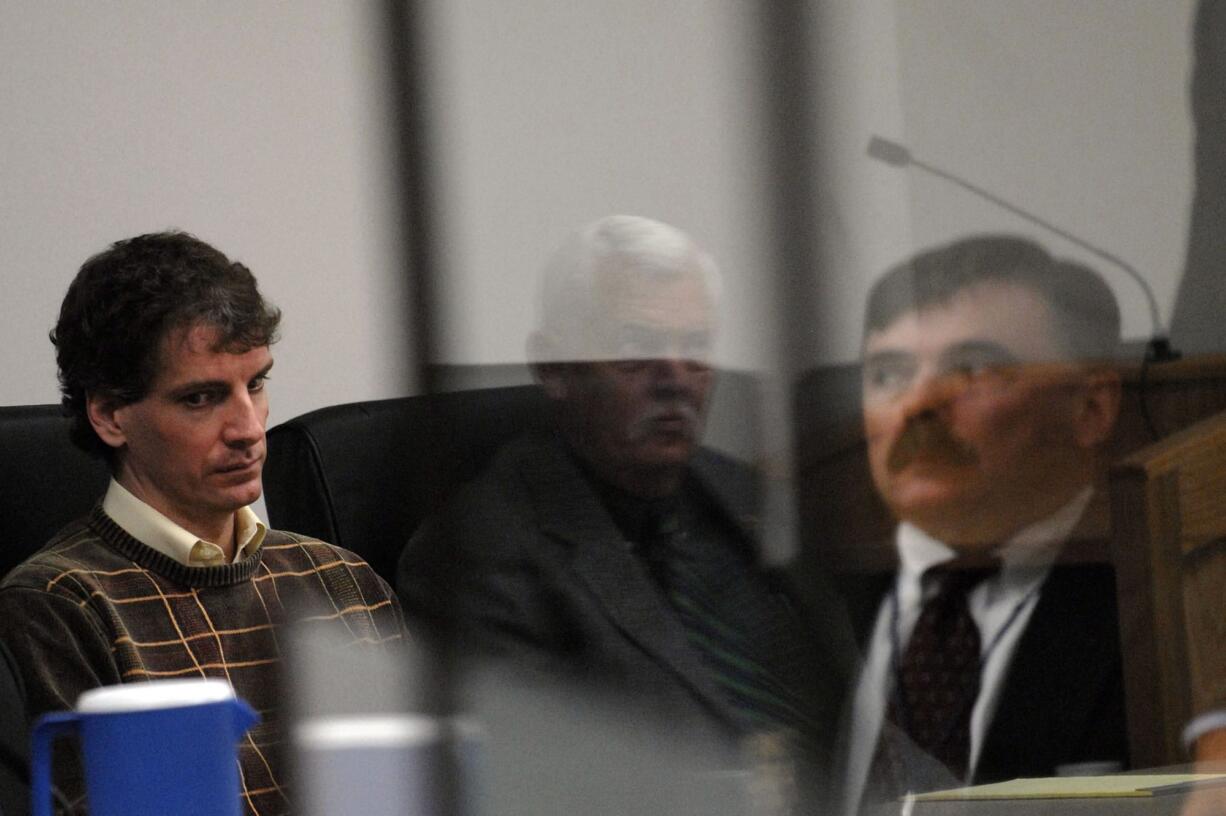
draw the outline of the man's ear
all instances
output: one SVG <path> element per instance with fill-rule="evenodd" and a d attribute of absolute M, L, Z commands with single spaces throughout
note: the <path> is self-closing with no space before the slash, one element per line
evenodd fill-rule
<path fill-rule="evenodd" d="M 123 406 L 117 401 L 112 398 L 89 393 L 86 397 L 86 414 L 96 434 L 108 445 L 114 448 L 119 448 L 127 443 L 126 435 L 123 430 L 121 421 L 116 415 Z"/>
<path fill-rule="evenodd" d="M 1085 377 L 1075 419 L 1075 437 L 1079 446 L 1086 449 L 1095 448 L 1107 441 L 1114 430 L 1121 402 L 1121 378 L 1119 372 L 1112 367 L 1093 368 Z"/>

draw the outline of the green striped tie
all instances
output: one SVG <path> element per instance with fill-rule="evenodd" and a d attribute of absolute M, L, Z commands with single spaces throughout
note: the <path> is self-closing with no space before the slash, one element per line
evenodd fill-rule
<path fill-rule="evenodd" d="M 780 674 L 799 660 L 797 650 L 789 646 L 791 611 L 785 602 L 752 577 L 736 554 L 717 547 L 702 549 L 702 558 L 690 557 L 688 535 L 673 512 L 662 518 L 648 550 L 652 570 L 683 625 L 687 636 L 748 731 L 776 730 L 782 727 L 804 731 L 813 725 L 796 698 L 797 683 L 788 684 Z"/>

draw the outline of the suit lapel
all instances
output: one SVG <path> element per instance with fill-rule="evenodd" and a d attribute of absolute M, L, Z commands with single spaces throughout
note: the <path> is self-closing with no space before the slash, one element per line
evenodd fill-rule
<path fill-rule="evenodd" d="M 891 592 L 896 580 L 895 573 L 845 573 L 839 575 L 837 586 L 845 605 L 857 646 L 862 650 L 866 650 L 876 624 L 881 605 Z"/>
<path fill-rule="evenodd" d="M 673 674 L 705 704 L 727 720 L 733 720 L 734 714 L 688 640 L 685 630 L 595 494 L 584 475 L 556 439 L 542 449 L 542 455 L 521 465 L 521 474 L 540 515 L 541 529 L 548 535 L 569 543 L 573 549 L 569 567 L 616 629 Z"/>
<path fill-rule="evenodd" d="M 991 781 L 1021 775 L 1048 775 L 1054 771 L 1054 765 L 1073 757 L 1090 729 L 1105 725 L 1088 721 L 1101 711 L 1098 702 L 1105 696 L 1104 687 L 1119 670 L 1113 576 L 1107 564 L 1056 564 L 1046 579 L 1034 612 L 1014 654 L 976 770 L 975 781 Z M 1116 759 L 1108 756 L 1084 759 Z"/>

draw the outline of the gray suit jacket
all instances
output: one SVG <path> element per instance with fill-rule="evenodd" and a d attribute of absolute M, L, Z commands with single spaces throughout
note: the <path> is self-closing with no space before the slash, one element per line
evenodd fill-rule
<path fill-rule="evenodd" d="M 584 684 L 626 701 L 636 712 L 670 728 L 693 728 L 731 738 L 738 735 L 737 717 L 687 638 L 686 631 L 636 553 L 624 539 L 587 479 L 556 436 L 529 435 L 504 446 L 484 474 L 464 489 L 439 516 L 424 524 L 400 557 L 397 585 L 407 616 L 470 654 L 506 659 Z M 829 620 L 803 621 L 797 607 L 784 600 L 786 615 L 772 619 L 771 626 L 790 627 L 806 650 L 806 688 L 801 690 L 816 719 L 831 726 L 815 736 L 822 744 L 832 740 L 850 662 L 837 605 L 829 606 Z M 749 596 L 771 604 L 788 597 L 779 577 L 755 566 L 750 542 L 754 526 L 754 480 L 747 468 L 705 449 L 691 462 L 693 476 L 727 523 L 743 534 L 747 550 L 743 580 L 751 589 Z M 779 634 L 763 631 L 760 642 Z"/>

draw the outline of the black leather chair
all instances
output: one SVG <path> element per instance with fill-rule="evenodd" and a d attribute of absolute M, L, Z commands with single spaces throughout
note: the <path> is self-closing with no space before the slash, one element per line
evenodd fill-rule
<path fill-rule="evenodd" d="M 396 562 L 405 543 L 422 520 L 439 508 L 458 486 L 476 476 L 498 447 L 527 428 L 548 428 L 546 398 L 536 385 L 462 391 L 341 405 L 310 412 L 271 429 L 267 434 L 269 454 L 264 471 L 265 499 L 271 526 L 313 536 L 357 552 L 385 579 L 394 584 Z"/>
<path fill-rule="evenodd" d="M 29 774 L 29 731 L 25 717 L 25 702 L 24 687 L 13 657 L 7 648 L 0 642 L 0 814 L 28 814 Z"/>
<path fill-rule="evenodd" d="M 110 476 L 104 461 L 89 455 L 72 445 L 68 433 L 69 421 L 61 413 L 60 405 L 0 406 L 0 542 L 0 576 L 45 544 L 65 524 L 88 513 L 105 491 Z M 0 643 L 0 813 L 28 813 L 28 733 L 24 713 L 24 696 L 20 678 L 8 651 Z"/>
<path fill-rule="evenodd" d="M 0 569 L 1 576 L 46 543 L 64 525 L 86 514 L 104 494 L 109 478 L 107 466 L 102 459 L 93 457 L 75 447 L 68 437 L 69 420 L 64 417 L 59 405 L 0 406 Z"/>

